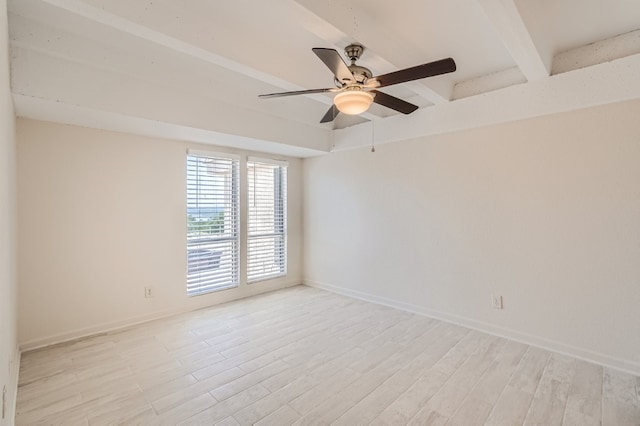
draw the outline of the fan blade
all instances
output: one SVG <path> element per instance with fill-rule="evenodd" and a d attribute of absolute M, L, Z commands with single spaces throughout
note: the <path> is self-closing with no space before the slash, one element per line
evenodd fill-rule
<path fill-rule="evenodd" d="M 312 50 L 333 73 L 339 82 L 346 84 L 356 81 L 350 70 L 338 52 L 334 49 L 322 48 L 313 48 Z"/>
<path fill-rule="evenodd" d="M 284 92 L 259 95 L 259 98 L 268 98 L 281 97 L 297 95 L 310 94 L 320 93 L 333 92 L 341 90 L 337 88 L 325 88 L 323 89 L 313 89 L 297 91 Z"/>
<path fill-rule="evenodd" d="M 339 111 L 335 105 L 332 105 L 325 115 L 323 117 L 320 122 L 321 123 L 325 123 L 333 121 L 337 116 L 339 113 Z"/>
<path fill-rule="evenodd" d="M 456 66 L 455 61 L 451 58 L 447 58 L 436 61 L 397 71 L 374 77 L 369 80 L 374 80 L 374 87 L 383 87 L 405 82 L 421 79 L 428 77 L 435 76 L 456 71 Z M 379 84 L 375 85 L 376 80 Z"/>
<path fill-rule="evenodd" d="M 398 98 L 376 90 L 372 90 L 371 93 L 375 93 L 374 102 L 384 106 L 400 112 L 404 114 L 409 114 L 419 108 L 415 105 Z"/>

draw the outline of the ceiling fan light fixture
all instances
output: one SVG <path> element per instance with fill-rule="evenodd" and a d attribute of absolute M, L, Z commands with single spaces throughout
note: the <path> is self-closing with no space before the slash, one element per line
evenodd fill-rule
<path fill-rule="evenodd" d="M 338 93 L 334 98 L 334 104 L 340 112 L 350 115 L 356 115 L 364 112 L 368 110 L 372 103 L 374 98 L 372 94 L 368 92 L 358 89 L 353 90 L 348 90 Z"/>
<path fill-rule="evenodd" d="M 345 53 L 352 63 L 348 66 L 336 50 L 328 48 L 313 48 L 312 50 L 334 75 L 335 87 L 329 88 L 292 91 L 259 95 L 260 98 L 271 98 L 296 95 L 306 95 L 320 93 L 336 93 L 333 104 L 321 119 L 320 123 L 332 122 L 340 112 L 350 115 L 358 115 L 368 110 L 373 102 L 403 114 L 410 114 L 420 107 L 376 89 L 449 73 L 456 71 L 455 61 L 451 58 L 447 58 L 400 70 L 381 75 L 373 76 L 371 70 L 355 63 L 364 50 L 363 46 L 358 44 L 351 44 L 345 48 Z"/>

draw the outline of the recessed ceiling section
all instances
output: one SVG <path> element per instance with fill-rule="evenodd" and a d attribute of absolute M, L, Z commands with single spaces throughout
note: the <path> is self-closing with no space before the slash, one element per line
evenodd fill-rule
<path fill-rule="evenodd" d="M 456 82 L 515 66 L 514 62 L 497 36 L 475 0 L 450 0 L 445 2 L 438 0 L 410 1 L 392 4 L 384 0 L 356 0 L 334 1 L 296 0 L 307 8 L 335 25 L 352 38 L 358 40 L 377 55 L 386 58 L 388 64 L 378 72 L 390 72 L 396 69 L 408 67 L 452 56 L 459 67 L 455 73 L 421 81 L 422 86 L 433 87 L 442 97 L 449 99 L 450 89 Z"/>
<path fill-rule="evenodd" d="M 551 56 L 635 30 L 640 29 L 640 2 L 634 0 L 515 0 L 519 10 L 528 29 L 542 49 L 549 50 Z"/>
<path fill-rule="evenodd" d="M 83 0 L 79 2 L 61 2 L 70 13 L 81 14 L 89 19 L 111 25 L 115 28 L 149 40 L 169 48 L 178 49 L 195 54 L 199 51 L 211 53 L 211 60 L 218 60 L 220 65 L 232 67 L 234 72 L 245 73 L 249 76 L 265 77 L 270 76 L 276 81 L 287 82 L 291 90 L 314 87 L 319 84 L 331 83 L 331 79 L 323 69 L 317 66 L 317 59 L 310 49 L 326 42 L 304 27 L 304 23 L 319 20 L 303 8 L 288 0 L 272 0 L 268 2 L 257 2 L 250 0 L 239 0 L 231 2 L 205 2 L 197 0 L 186 0 L 178 2 L 174 0 L 135 1 L 127 0 Z"/>

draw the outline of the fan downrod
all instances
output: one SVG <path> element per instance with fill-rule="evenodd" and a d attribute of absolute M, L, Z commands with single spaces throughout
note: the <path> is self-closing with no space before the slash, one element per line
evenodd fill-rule
<path fill-rule="evenodd" d="M 364 50 L 363 46 L 359 44 L 354 43 L 347 46 L 346 46 L 344 51 L 346 56 L 354 63 L 360 58 Z"/>

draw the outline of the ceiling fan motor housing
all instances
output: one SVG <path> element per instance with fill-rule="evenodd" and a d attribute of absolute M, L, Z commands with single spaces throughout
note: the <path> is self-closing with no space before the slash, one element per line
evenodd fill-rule
<path fill-rule="evenodd" d="M 368 68 L 353 64 L 348 67 L 349 68 L 358 83 L 364 83 L 367 79 L 371 78 L 373 74 L 372 73 Z"/>
<path fill-rule="evenodd" d="M 346 56 L 351 60 L 351 65 L 348 66 L 355 80 L 350 83 L 347 83 L 346 86 L 350 86 L 352 84 L 364 84 L 366 80 L 372 77 L 373 73 L 368 68 L 357 65 L 355 63 L 361 56 L 364 50 L 363 46 L 359 44 L 351 44 L 346 46 L 344 51 Z M 338 88 L 341 88 L 345 86 L 345 82 L 341 82 L 336 77 L 335 83 Z"/>

